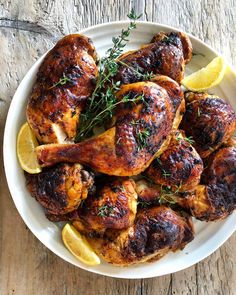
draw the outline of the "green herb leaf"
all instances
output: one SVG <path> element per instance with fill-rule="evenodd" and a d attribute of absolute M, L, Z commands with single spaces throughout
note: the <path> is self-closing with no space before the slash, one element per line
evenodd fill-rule
<path fill-rule="evenodd" d="M 195 141 L 194 141 L 192 136 L 188 136 L 190 137 L 186 137 L 185 139 L 189 144 L 193 145 Z"/>
<path fill-rule="evenodd" d="M 52 85 L 49 89 L 51 89 L 55 87 L 61 85 L 59 86 L 64 85 L 68 82 L 73 82 L 73 80 L 66 76 L 64 72 L 63 75 L 59 80 L 58 82 Z"/>
<path fill-rule="evenodd" d="M 170 175 L 172 174 L 168 173 L 163 169 L 162 170 L 162 176 L 165 178 L 172 176 Z"/>
<path fill-rule="evenodd" d="M 134 22 L 142 16 L 136 14 L 133 8 L 129 14 L 128 13 L 128 18 L 131 20 L 127 28 L 122 30 L 120 35 L 112 38 L 113 47 L 109 48 L 106 53 L 104 57 L 100 59 L 99 64 L 99 73 L 95 88 L 93 93 L 87 102 L 87 105 L 84 112 L 83 111 L 83 116 L 80 116 L 79 129 L 78 129 L 75 141 L 80 141 L 85 138 L 91 135 L 92 130 L 95 126 L 104 124 L 104 122 L 112 117 L 115 107 L 120 103 L 126 102 L 124 97 L 122 101 L 117 102 L 115 95 L 115 92 L 119 90 L 120 82 L 113 81 L 113 77 L 117 74 L 119 66 L 116 60 L 118 56 L 122 53 L 125 46 L 129 40 L 128 38 L 130 34 L 131 30 L 136 29 L 136 23 Z"/>
<path fill-rule="evenodd" d="M 114 206 L 110 205 L 104 205 L 98 208 L 98 211 L 97 215 L 101 217 L 109 217 L 112 213 L 114 209 Z"/>
<path fill-rule="evenodd" d="M 137 134 L 138 148 L 141 149 L 143 149 L 146 145 L 147 147 L 147 140 L 150 135 L 150 131 L 147 129 L 143 129 L 145 130 L 139 130 Z"/>
<path fill-rule="evenodd" d="M 146 208 L 151 205 L 151 202 L 140 200 L 137 202 L 137 206 L 138 205 L 142 208 Z"/>

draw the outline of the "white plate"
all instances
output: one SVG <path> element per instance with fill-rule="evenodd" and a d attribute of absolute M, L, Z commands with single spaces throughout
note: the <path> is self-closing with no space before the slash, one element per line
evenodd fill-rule
<path fill-rule="evenodd" d="M 236 228 L 236 214 L 234 213 L 224 221 L 213 223 L 208 223 L 197 221 L 195 222 L 196 236 L 194 240 L 181 251 L 169 254 L 157 262 L 151 263 L 147 263 L 123 268 L 117 267 L 104 263 L 95 267 L 90 267 L 81 263 L 74 257 L 70 253 L 64 246 L 61 239 L 61 225 L 54 223 L 48 221 L 45 216 L 41 207 L 30 195 L 26 188 L 24 174 L 18 163 L 16 153 L 16 140 L 19 129 L 26 120 L 25 113 L 26 103 L 36 76 L 37 71 L 43 59 L 44 55 L 35 63 L 25 76 L 18 88 L 15 94 L 10 107 L 6 123 L 4 138 L 4 160 L 5 170 L 9 187 L 12 197 L 19 212 L 25 223 L 37 238 L 48 248 L 63 259 L 83 269 L 96 273 L 119 278 L 128 278 L 132 279 L 153 277 L 172 273 L 187 268 L 208 256 L 224 243 L 232 234 Z M 127 22 L 123 21 L 104 24 L 95 26 L 81 31 L 92 39 L 99 54 L 103 55 L 106 49 L 111 46 L 111 38 L 127 26 Z M 149 42 L 154 34 L 162 30 L 168 32 L 177 29 L 153 23 L 139 22 L 136 29 L 132 32 L 129 43 L 125 50 L 137 48 L 142 44 Z M 187 73 L 192 72 L 207 64 L 211 60 L 219 54 L 205 44 L 194 37 L 190 35 L 191 40 L 193 44 L 194 51 L 202 54 L 205 56 L 195 56 L 187 68 Z M 236 87 L 236 77 L 232 70 L 230 70 L 218 88 L 214 88 L 214 92 L 220 95 L 231 103 L 236 111 L 236 103 L 235 99 Z"/>

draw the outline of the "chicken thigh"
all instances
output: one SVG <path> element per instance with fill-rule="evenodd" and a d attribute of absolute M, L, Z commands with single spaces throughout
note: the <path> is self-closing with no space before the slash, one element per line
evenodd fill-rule
<path fill-rule="evenodd" d="M 191 220 L 188 216 L 182 216 L 178 213 L 165 206 L 157 206 L 150 208 L 141 210 L 138 212 L 133 226 L 123 230 L 107 230 L 103 238 L 87 237 L 90 243 L 98 255 L 106 261 L 115 265 L 124 266 L 132 264 L 141 263 L 147 261 L 160 259 L 160 258 L 170 251 L 175 251 L 179 249 L 183 249 L 186 244 L 193 240 L 194 234 L 193 228 Z"/>
<path fill-rule="evenodd" d="M 47 213 L 56 215 L 65 214 L 74 210 L 80 205 L 81 201 L 87 197 L 89 190 L 93 187 L 94 179 L 92 174 L 83 169 L 83 167 L 79 164 L 67 164 L 63 163 L 55 166 L 51 168 L 44 169 L 42 173 L 36 174 L 30 174 L 26 173 L 26 181 L 27 187 L 33 197 L 45 208 Z"/>
<path fill-rule="evenodd" d="M 107 229 L 121 229 L 126 228 L 132 225 L 134 221 L 136 215 L 137 201 L 137 195 L 135 189 L 135 183 L 133 180 L 125 178 L 120 178 L 113 180 L 108 180 L 104 183 L 100 184 L 100 188 L 98 188 L 95 195 L 87 198 L 83 204 L 78 210 L 78 218 L 72 223 L 80 232 L 87 233 L 91 233 L 101 234 Z"/>
<path fill-rule="evenodd" d="M 236 145 L 233 146 L 226 146 L 213 153 L 209 158 L 207 162 L 207 167 L 204 173 L 203 184 L 197 186 L 193 194 L 184 199 L 183 206 L 191 211 L 192 215 L 200 220 L 209 221 L 221 220 L 231 214 L 236 207 Z"/>
<path fill-rule="evenodd" d="M 196 186 L 200 181 L 200 179 L 203 169 L 203 164 L 202 160 L 196 151 L 189 142 L 185 136 L 182 131 L 173 132 L 170 143 L 166 151 L 163 152 L 158 158 L 154 159 L 150 166 L 148 168 L 145 173 L 154 183 L 170 187 L 174 191 L 178 190 L 180 192 L 194 190 Z"/>
<path fill-rule="evenodd" d="M 201 157 L 202 158 L 206 158 L 223 143 L 225 142 L 232 136 L 236 129 L 236 115 L 232 107 L 225 101 L 219 97 L 210 95 L 206 93 L 198 93 L 188 92 L 186 95 L 187 104 L 185 113 L 182 120 L 181 127 L 185 132 L 187 136 L 192 136 L 194 142 L 194 146 Z"/>
<path fill-rule="evenodd" d="M 52 50 L 50 50 L 44 59 L 38 71 L 37 78 L 27 105 L 27 121 L 40 143 L 60 143 L 65 141 L 73 141 L 76 134 L 78 119 L 81 111 L 84 109 L 87 98 L 91 95 L 95 87 L 98 71 L 95 63 L 96 59 L 96 51 L 89 38 L 79 34 L 73 34 L 65 37 L 58 42 Z"/>
<path fill-rule="evenodd" d="M 192 56 L 192 47 L 190 39 L 183 32 L 173 32 L 167 33 L 161 32 L 154 36 L 150 44 L 144 45 L 138 50 L 127 52 L 122 55 L 118 58 L 119 70 L 114 80 L 121 81 L 122 84 L 128 84 L 143 80 L 142 79 L 142 74 L 147 72 L 155 74 L 159 74 L 168 76 L 179 83 L 183 79 L 185 66 L 190 60 Z"/>

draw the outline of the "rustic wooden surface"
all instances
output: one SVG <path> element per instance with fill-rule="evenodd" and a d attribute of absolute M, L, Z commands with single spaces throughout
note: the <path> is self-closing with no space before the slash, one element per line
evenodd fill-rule
<path fill-rule="evenodd" d="M 2 147 L 3 133 L 6 115 L 13 95 L 20 81 L 32 64 L 61 36 L 95 24 L 109 21 L 126 19 L 126 14 L 133 5 L 139 13 L 143 13 L 143 20 L 153 21 L 175 26 L 187 31 L 200 38 L 224 54 L 229 61 L 236 67 L 236 0 L 183 0 L 179 1 L 171 0 L 143 0 L 137 1 L 115 0 L 0 0 L 0 138 Z M 130 280 L 113 279 L 89 273 L 70 265 L 57 257 L 39 242 L 27 228 L 18 213 L 13 203 L 8 190 L 3 168 L 1 164 L 0 177 L 0 249 L 1 253 L 0 268 L 0 294 L 32 295 L 37 294 L 104 294 L 132 294 L 215 294 L 236 294 L 236 233 L 231 237 L 222 247 L 208 258 L 189 269 L 174 274 L 152 279 Z"/>

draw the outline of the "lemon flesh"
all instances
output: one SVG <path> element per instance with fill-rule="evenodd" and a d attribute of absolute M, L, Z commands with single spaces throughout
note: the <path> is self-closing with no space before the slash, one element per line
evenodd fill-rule
<path fill-rule="evenodd" d="M 224 76 L 227 67 L 225 62 L 223 58 L 221 57 L 216 57 L 205 67 L 194 73 L 184 78 L 181 82 L 182 85 L 188 89 L 194 91 L 201 91 L 206 90 L 215 86 L 219 84 L 222 80 Z"/>
<path fill-rule="evenodd" d="M 18 134 L 17 141 L 17 154 L 20 165 L 22 169 L 31 174 L 33 174 L 40 173 L 42 170 L 38 162 L 36 152 L 35 154 L 35 149 L 38 145 L 37 139 L 36 138 L 30 128 L 28 123 L 26 122 L 21 128 Z"/>
<path fill-rule="evenodd" d="M 99 265 L 100 263 L 100 259 L 94 251 L 84 236 L 79 233 L 73 226 L 68 223 L 64 226 L 64 227 L 62 231 L 62 239 L 65 245 L 70 252 L 79 260 L 85 264 L 90 266 Z"/>

